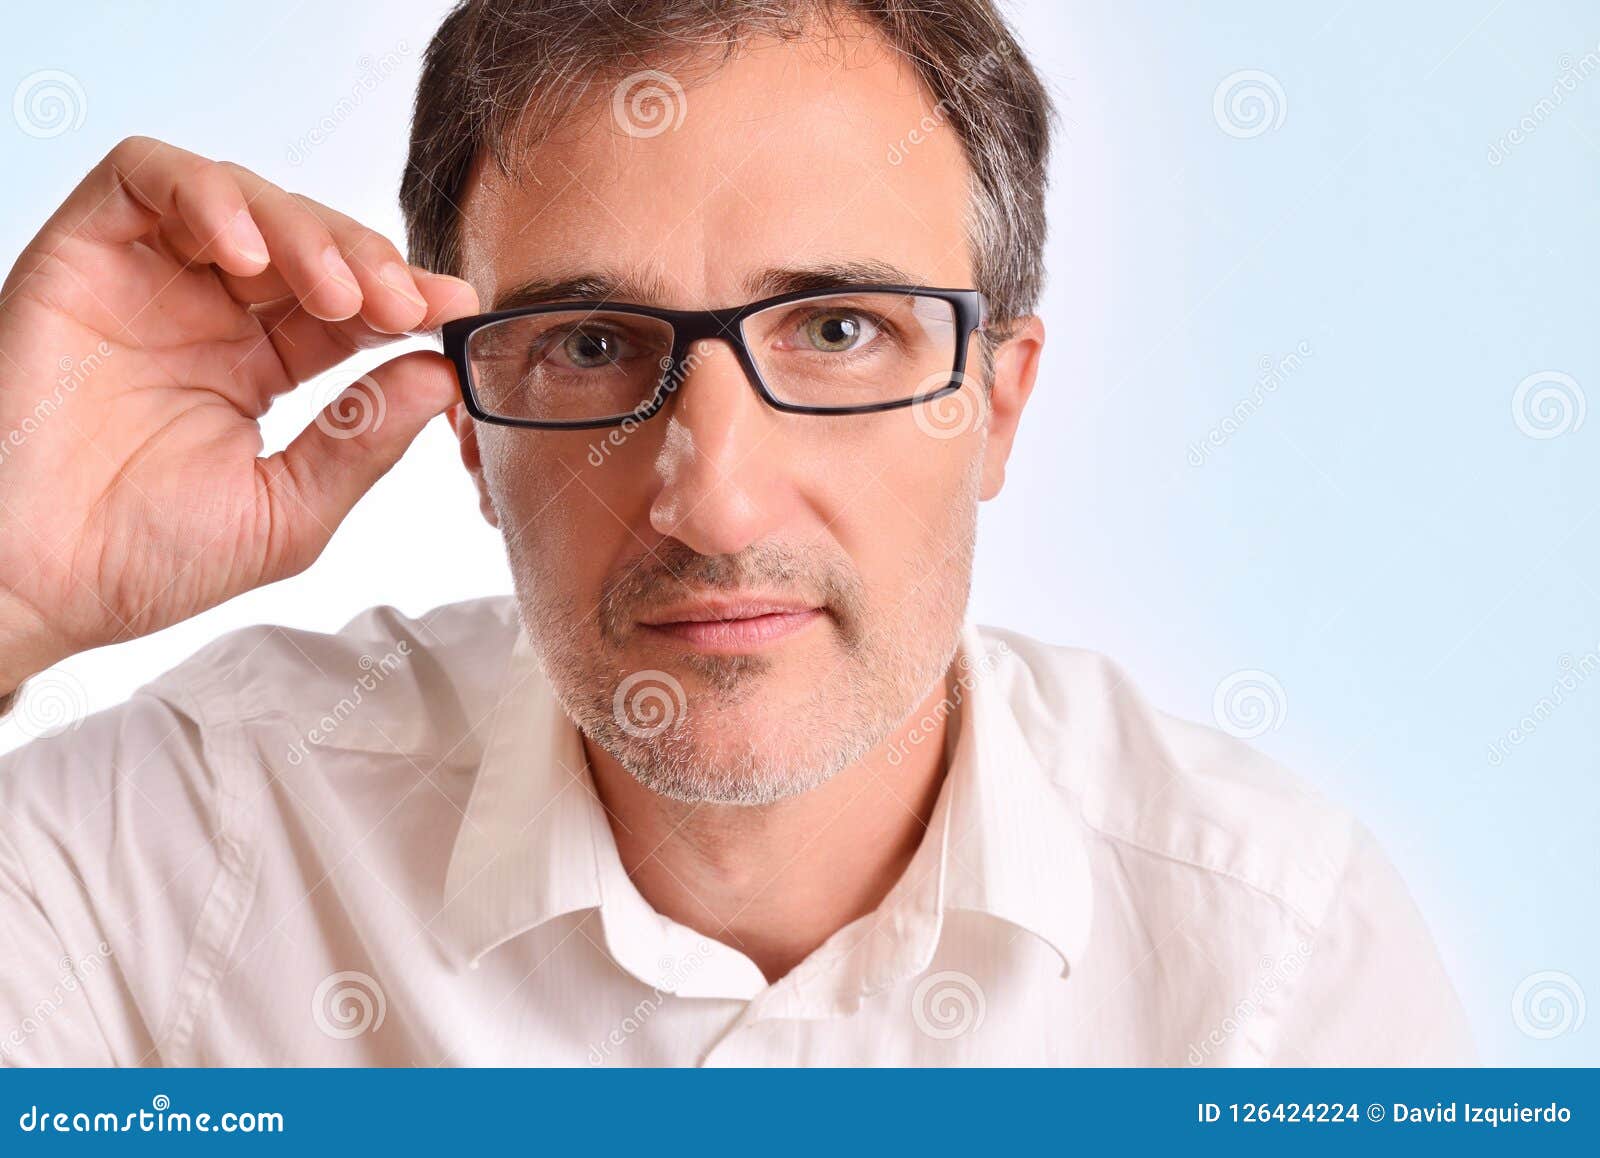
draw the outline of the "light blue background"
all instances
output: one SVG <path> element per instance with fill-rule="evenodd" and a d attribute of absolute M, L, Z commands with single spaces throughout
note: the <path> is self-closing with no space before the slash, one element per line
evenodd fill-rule
<path fill-rule="evenodd" d="M 1258 744 L 1369 821 L 1413 887 L 1467 1003 L 1485 1060 L 1530 1065 L 1600 1061 L 1600 1011 L 1548 1041 L 1518 1030 L 1511 995 L 1528 975 L 1558 969 L 1599 1001 L 1600 678 L 1586 679 L 1496 767 L 1487 754 L 1599 642 L 1600 416 L 1547 440 L 1525 435 L 1512 414 L 1513 391 L 1532 373 L 1559 370 L 1599 405 L 1600 69 L 1562 90 L 1559 78 L 1600 59 L 1600 11 L 1591 2 L 1203 6 L 1034 3 L 1011 8 L 1064 113 L 1053 179 L 1047 357 L 1005 494 L 985 511 L 975 596 L 977 618 L 1112 654 L 1157 705 L 1209 721 L 1218 682 L 1239 669 L 1267 671 L 1284 687 L 1286 712 Z M 67 71 L 82 88 L 82 124 L 51 138 L 32 137 L 1 112 L 0 253 L 8 262 L 79 176 L 121 137 L 138 131 L 237 162 L 401 237 L 395 194 L 415 73 L 441 4 L 31 5 L 11 11 L 0 49 L 0 96 L 44 68 Z M 90 707 L 110 703 L 226 628 L 263 620 L 331 629 L 374 601 L 411 610 L 509 587 L 498 538 L 482 525 L 447 431 L 439 424 L 361 507 L 313 572 L 146 640 L 72 660 Z M 1218 84 L 1241 69 L 1268 72 L 1282 91 L 1282 123 L 1253 137 L 1227 134 L 1213 109 Z M 1254 391 L 1262 366 L 1301 347 L 1311 352 L 1198 467 L 1190 450 Z M 333 382 L 287 398 L 268 419 L 269 443 L 280 446 L 339 385 Z M 1533 130 L 1494 164 L 1490 149 L 1527 117 Z"/>

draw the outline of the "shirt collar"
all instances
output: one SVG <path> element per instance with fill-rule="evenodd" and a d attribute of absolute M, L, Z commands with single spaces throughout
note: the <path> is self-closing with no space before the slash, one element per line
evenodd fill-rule
<path fill-rule="evenodd" d="M 959 695 L 965 703 L 947 787 L 953 794 L 943 908 L 983 913 L 1022 928 L 1047 944 L 1061 957 L 1064 975 L 1086 946 L 1092 913 L 1092 886 L 1084 823 L 1070 797 L 1038 759 L 1017 710 L 1034 691 L 1030 672 L 999 633 L 984 633 L 970 623 L 964 631 L 951 679 L 952 699 Z"/>
<path fill-rule="evenodd" d="M 475 965 L 486 952 L 520 933 L 564 914 L 600 906 L 601 898 L 596 848 L 604 818 L 595 801 L 579 734 L 565 715 L 536 660 L 525 632 L 519 630 L 490 720 L 482 757 L 447 868 L 440 922 L 463 963 Z"/>
<path fill-rule="evenodd" d="M 1002 638 L 965 626 L 949 675 L 947 696 L 927 716 L 913 722 L 904 743 L 913 745 L 945 718 L 948 771 L 924 838 L 906 871 L 876 911 L 839 931 L 801 965 L 762 995 L 756 1017 L 814 1018 L 847 1014 L 867 997 L 924 972 L 933 961 L 949 911 L 974 912 L 1034 936 L 1060 957 L 1063 978 L 1085 948 L 1092 914 L 1092 887 L 1082 821 L 1066 793 L 1056 786 L 1034 752 L 1014 708 L 1032 691 L 1028 671 Z"/>
<path fill-rule="evenodd" d="M 950 694 L 938 708 L 956 729 L 947 775 L 926 835 L 906 872 L 875 913 L 844 928 L 772 990 L 777 1007 L 796 1005 L 790 1015 L 854 1006 L 861 996 L 924 970 L 932 958 L 947 910 L 978 912 L 1028 931 L 1060 955 L 1064 973 L 1085 947 L 1091 915 L 1090 876 L 1080 817 L 1033 752 L 1013 704 L 1029 693 L 1027 668 L 999 636 L 965 626 L 951 671 Z M 607 905 L 629 919 L 605 921 L 608 946 L 619 958 L 660 959 L 645 932 L 666 920 L 652 913 L 620 869 L 613 837 L 593 789 L 578 735 L 541 672 L 525 634 L 519 631 L 474 784 L 447 869 L 440 921 L 462 961 L 468 963 L 520 933 L 564 914 Z M 750 996 L 760 989 L 759 974 L 722 959 L 731 952 L 713 942 L 710 952 L 718 967 L 699 970 L 696 983 L 674 988 L 686 995 L 730 985 Z M 704 940 L 673 927 L 673 942 L 694 938 L 693 952 L 704 952 Z"/>

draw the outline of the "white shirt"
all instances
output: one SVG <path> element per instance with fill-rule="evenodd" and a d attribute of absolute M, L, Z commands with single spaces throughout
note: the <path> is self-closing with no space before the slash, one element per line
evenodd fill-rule
<path fill-rule="evenodd" d="M 1151 710 L 1104 657 L 969 625 L 963 633 L 946 777 L 928 831 L 907 871 L 876 912 L 845 927 L 774 985 L 744 955 L 655 913 L 624 872 L 571 725 L 539 672 L 508 597 L 443 607 L 417 621 L 377 608 L 331 636 L 264 626 L 223 637 L 118 707 L 0 761 L 0 1061 L 16 1064 L 514 1065 L 1453 1064 L 1471 1058 L 1460 1006 L 1405 888 L 1362 828 L 1239 741 Z"/>

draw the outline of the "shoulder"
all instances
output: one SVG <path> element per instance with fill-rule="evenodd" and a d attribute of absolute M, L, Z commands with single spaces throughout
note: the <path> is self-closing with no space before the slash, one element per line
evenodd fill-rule
<path fill-rule="evenodd" d="M 1149 1018 L 1150 1055 L 1197 1064 L 1459 1064 L 1473 1057 L 1470 1029 L 1430 934 L 1402 879 L 1364 826 L 1252 747 L 1219 729 L 1175 718 L 1148 704 L 1124 671 L 1100 654 L 1041 643 L 1010 632 L 982 629 L 992 680 L 1046 777 L 1069 802 L 1090 863 L 1094 918 L 1083 974 L 1136 1001 L 1137 1010 L 1113 1002 L 1109 1017 Z"/>
<path fill-rule="evenodd" d="M 364 612 L 333 634 L 266 625 L 229 632 L 138 690 L 128 700 L 0 758 L 0 818 L 18 839 L 43 842 L 59 851 L 101 848 L 133 856 L 185 856 L 188 846 L 210 842 L 271 779 L 331 765 L 302 759 L 309 751 L 371 751 L 403 762 L 452 754 L 452 763 L 470 761 L 473 726 L 492 703 L 519 628 L 512 599 L 492 598 L 445 606 L 414 618 L 384 606 Z"/>
<path fill-rule="evenodd" d="M 416 836 L 437 816 L 455 816 L 478 754 L 475 728 L 490 713 L 519 629 L 510 598 L 455 604 L 412 618 L 384 606 L 364 613 L 333 634 L 262 625 L 223 635 L 119 704 L 0 758 L 0 922 L 46 927 L 74 957 L 109 943 L 152 1025 L 180 1008 L 178 984 L 199 985 L 190 950 L 224 959 L 257 894 L 265 857 L 277 864 L 277 888 L 301 870 L 311 891 L 387 816 L 396 816 L 382 851 L 400 863 L 417 856 Z M 416 791 L 425 780 L 438 790 Z"/>
<path fill-rule="evenodd" d="M 455 716 L 490 698 L 502 677 L 519 629 L 515 604 L 511 597 L 490 597 L 441 606 L 413 618 L 390 606 L 371 607 L 331 634 L 268 624 L 224 634 L 141 690 L 179 709 L 205 727 L 276 720 L 333 748 L 422 748 L 438 742 L 428 731 L 447 729 Z M 381 700 L 381 712 L 357 712 L 354 707 Z"/>
<path fill-rule="evenodd" d="M 1209 876 L 1217 900 L 1278 905 L 1314 930 L 1332 903 L 1352 859 L 1364 846 L 1364 832 L 1352 816 L 1250 745 L 1214 727 L 1179 719 L 1150 705 L 1126 671 L 1100 653 L 1044 643 L 1011 631 L 983 627 L 979 633 L 993 655 L 993 680 L 1046 774 L 1075 804 L 1092 841 L 1113 846 L 1119 863 L 1142 876 L 1190 872 Z"/>

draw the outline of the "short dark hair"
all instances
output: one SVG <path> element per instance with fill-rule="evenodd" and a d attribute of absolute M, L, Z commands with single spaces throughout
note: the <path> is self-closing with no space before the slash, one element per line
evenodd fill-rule
<path fill-rule="evenodd" d="M 1000 325 L 1033 312 L 1043 282 L 1044 198 L 1053 110 L 1049 94 L 991 0 L 461 0 L 440 25 L 424 56 L 401 195 L 412 261 L 426 269 L 461 275 L 460 201 L 480 150 L 509 175 L 517 168 L 507 158 L 548 131 L 579 104 L 632 72 L 703 54 L 725 60 L 746 40 L 759 34 L 791 39 L 815 35 L 816 23 L 844 17 L 863 21 L 908 60 L 935 101 L 934 112 L 907 130 L 906 141 L 885 143 L 886 153 L 913 146 L 917 136 L 947 122 L 959 137 L 973 177 L 967 224 L 977 287 L 989 298 L 992 319 Z"/>

